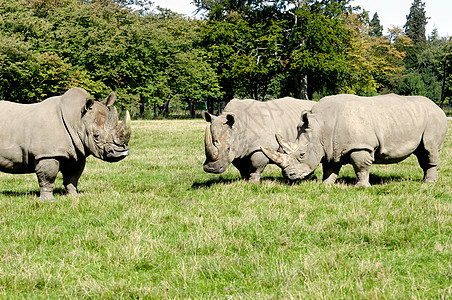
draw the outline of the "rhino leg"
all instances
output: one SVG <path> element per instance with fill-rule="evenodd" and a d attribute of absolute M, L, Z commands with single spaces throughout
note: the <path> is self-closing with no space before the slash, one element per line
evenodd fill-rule
<path fill-rule="evenodd" d="M 373 162 L 373 156 L 369 151 L 365 150 L 359 150 L 353 151 L 350 155 L 350 161 L 354 169 L 357 176 L 357 182 L 354 187 L 369 187 L 371 186 L 369 182 L 369 176 L 370 168 Z"/>
<path fill-rule="evenodd" d="M 423 182 L 430 183 L 435 182 L 439 179 L 438 172 L 439 157 L 439 153 L 438 149 L 429 151 L 427 150 L 421 145 L 414 153 L 417 157 L 419 163 L 424 172 Z"/>
<path fill-rule="evenodd" d="M 40 200 L 55 200 L 53 195 L 53 191 L 55 180 L 59 171 L 59 161 L 55 159 L 42 159 L 37 162 L 35 167 L 35 171 L 37 176 L 40 188 Z"/>
<path fill-rule="evenodd" d="M 77 195 L 77 188 L 79 179 L 84 169 L 86 161 L 85 159 L 69 164 L 65 164 L 61 169 L 61 170 L 63 177 L 63 183 L 66 189 L 68 194 L 73 195 Z"/>
<path fill-rule="evenodd" d="M 339 174 L 340 170 L 342 166 L 341 164 L 331 163 L 322 163 L 323 169 L 323 183 L 328 184 L 334 184 Z"/>
<path fill-rule="evenodd" d="M 267 157 L 261 152 L 256 152 L 250 157 L 234 161 L 233 164 L 240 172 L 242 178 L 251 182 L 259 182 L 262 173 L 269 161 Z"/>
<path fill-rule="evenodd" d="M 256 152 L 251 156 L 250 160 L 249 173 L 249 181 L 252 182 L 259 182 L 260 180 L 261 175 L 269 162 L 269 160 L 265 155 L 263 152 L 259 151 L 260 152 Z"/>

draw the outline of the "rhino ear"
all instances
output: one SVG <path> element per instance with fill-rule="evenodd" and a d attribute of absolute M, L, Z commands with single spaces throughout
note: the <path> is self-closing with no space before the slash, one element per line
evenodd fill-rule
<path fill-rule="evenodd" d="M 304 110 L 301 115 L 301 119 L 304 124 L 306 124 L 306 128 L 309 124 L 308 114 L 312 111 L 308 110 Z"/>
<path fill-rule="evenodd" d="M 91 98 L 87 98 L 86 102 L 83 107 L 82 106 L 81 112 L 82 118 L 85 115 L 94 104 L 94 100 Z"/>
<path fill-rule="evenodd" d="M 206 122 L 212 123 L 215 118 L 216 118 L 215 116 L 210 114 L 209 112 L 205 111 L 204 110 L 201 114 L 203 118 Z"/>
<path fill-rule="evenodd" d="M 111 92 L 101 103 L 107 106 L 108 107 L 112 106 L 116 100 L 116 94 L 115 92 Z"/>
<path fill-rule="evenodd" d="M 226 116 L 226 124 L 231 127 L 235 124 L 235 114 L 232 113 L 228 113 Z"/>

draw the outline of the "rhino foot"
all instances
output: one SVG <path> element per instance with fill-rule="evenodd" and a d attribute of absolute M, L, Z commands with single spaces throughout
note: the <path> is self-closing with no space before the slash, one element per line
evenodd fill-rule
<path fill-rule="evenodd" d="M 41 193 L 39 199 L 39 200 L 44 201 L 56 201 L 56 200 L 52 193 Z"/>
<path fill-rule="evenodd" d="M 356 188 L 370 188 L 371 186 L 369 182 L 357 182 L 355 185 Z"/>
<path fill-rule="evenodd" d="M 432 183 L 437 182 L 439 178 L 437 170 L 437 167 L 433 167 L 426 169 L 424 172 L 424 177 L 422 182 L 428 183 Z"/>
<path fill-rule="evenodd" d="M 424 178 L 422 181 L 422 182 L 427 183 L 434 183 L 438 181 L 438 177 L 434 178 L 436 177 L 426 177 L 428 178 Z"/>

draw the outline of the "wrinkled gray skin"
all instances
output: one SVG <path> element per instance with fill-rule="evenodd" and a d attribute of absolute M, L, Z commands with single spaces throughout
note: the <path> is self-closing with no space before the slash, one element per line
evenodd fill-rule
<path fill-rule="evenodd" d="M 244 100 L 233 99 L 227 105 L 221 115 L 217 117 L 203 111 L 203 118 L 211 124 L 206 128 L 205 137 L 205 146 L 206 160 L 204 164 L 204 171 L 218 174 L 224 172 L 229 164 L 233 164 L 240 172 L 242 177 L 251 181 L 258 182 L 264 169 L 269 162 L 268 158 L 262 153 L 260 146 L 267 147 L 276 151 L 280 148 L 274 138 L 275 134 L 280 134 L 295 140 L 297 136 L 297 124 L 301 112 L 312 107 L 315 102 L 286 97 L 281 99 L 263 102 L 248 99 Z"/>
<path fill-rule="evenodd" d="M 30 173 L 36 173 L 39 182 L 41 199 L 53 200 L 53 189 L 56 176 L 61 170 L 65 188 L 69 194 L 77 194 L 77 184 L 85 166 L 86 157 L 92 154 L 96 157 L 109 162 L 119 161 L 129 154 L 128 144 L 131 132 L 129 115 L 127 111 L 125 120 L 118 125 L 118 115 L 115 108 L 109 109 L 113 104 L 116 98 L 116 93 L 111 93 L 103 102 L 95 102 L 86 91 L 80 88 L 73 88 L 62 95 L 49 98 L 39 103 L 33 104 L 19 104 L 0 100 L 0 109 L 2 113 L 0 117 L 0 171 L 13 174 Z"/>
<path fill-rule="evenodd" d="M 268 148 L 263 148 L 264 153 L 282 168 L 284 176 L 292 180 L 301 179 L 314 171 L 321 162 L 323 166 L 323 182 L 328 183 L 334 183 L 342 165 L 350 163 L 354 167 L 357 177 L 356 187 L 369 187 L 369 172 L 372 164 L 388 164 L 400 162 L 412 154 L 416 155 L 420 165 L 424 172 L 424 182 L 436 182 L 438 178 L 439 151 L 442 147 L 447 131 L 447 120 L 443 111 L 428 98 L 417 96 L 400 96 L 392 94 L 366 98 L 352 95 L 336 95 L 323 98 L 307 112 L 303 113 L 301 127 L 304 131 L 294 144 L 284 140 L 281 136 L 277 136 L 278 141 L 284 149 L 285 155 Z"/>

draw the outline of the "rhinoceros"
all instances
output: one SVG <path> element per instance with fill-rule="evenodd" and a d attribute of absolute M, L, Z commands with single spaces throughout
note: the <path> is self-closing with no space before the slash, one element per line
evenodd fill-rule
<path fill-rule="evenodd" d="M 264 102 L 248 99 L 243 100 L 233 99 L 226 106 L 222 114 L 217 117 L 206 112 L 202 113 L 204 119 L 211 124 L 207 126 L 205 133 L 205 149 L 206 159 L 204 165 L 204 171 L 218 174 L 224 172 L 227 166 L 232 163 L 240 172 L 241 176 L 250 181 L 258 182 L 263 171 L 269 161 L 260 149 L 261 146 L 276 150 L 280 148 L 274 137 L 276 133 L 284 135 L 292 139 L 297 138 L 297 120 L 303 110 L 310 109 L 315 102 L 287 97 Z"/>
<path fill-rule="evenodd" d="M 262 148 L 263 152 L 283 170 L 283 175 L 291 180 L 301 179 L 314 171 L 321 162 L 323 166 L 323 182 L 328 183 L 334 183 L 342 165 L 350 163 L 354 168 L 357 178 L 356 187 L 369 187 L 369 172 L 372 164 L 388 164 L 400 162 L 412 154 L 416 155 L 419 163 L 424 172 L 423 182 L 434 182 L 438 180 L 439 151 L 442 147 L 447 131 L 447 119 L 443 111 L 428 98 L 419 96 L 401 96 L 393 94 L 370 97 L 362 97 L 344 94 L 324 97 L 311 110 L 304 113 L 299 127 L 302 131 L 295 143 L 286 140 L 280 136 L 275 137 L 286 153 L 279 153 L 270 148 Z"/>
<path fill-rule="evenodd" d="M 114 91 L 101 102 L 94 101 L 84 89 L 78 88 L 72 88 L 62 95 L 49 98 L 39 103 L 31 104 L 19 104 L 6 101 L 0 101 L 0 109 L 2 113 L 0 117 L 0 171 L 13 174 L 36 173 L 40 188 L 40 198 L 53 200 L 53 187 L 58 171 L 62 173 L 64 186 L 69 194 L 77 194 L 77 184 L 85 166 L 86 158 L 91 154 L 100 159 L 110 162 L 115 162 L 121 160 L 129 154 L 128 142 L 131 134 L 130 117 L 127 111 L 123 122 L 118 123 L 118 113 L 114 107 L 109 109 L 117 99 Z"/>

